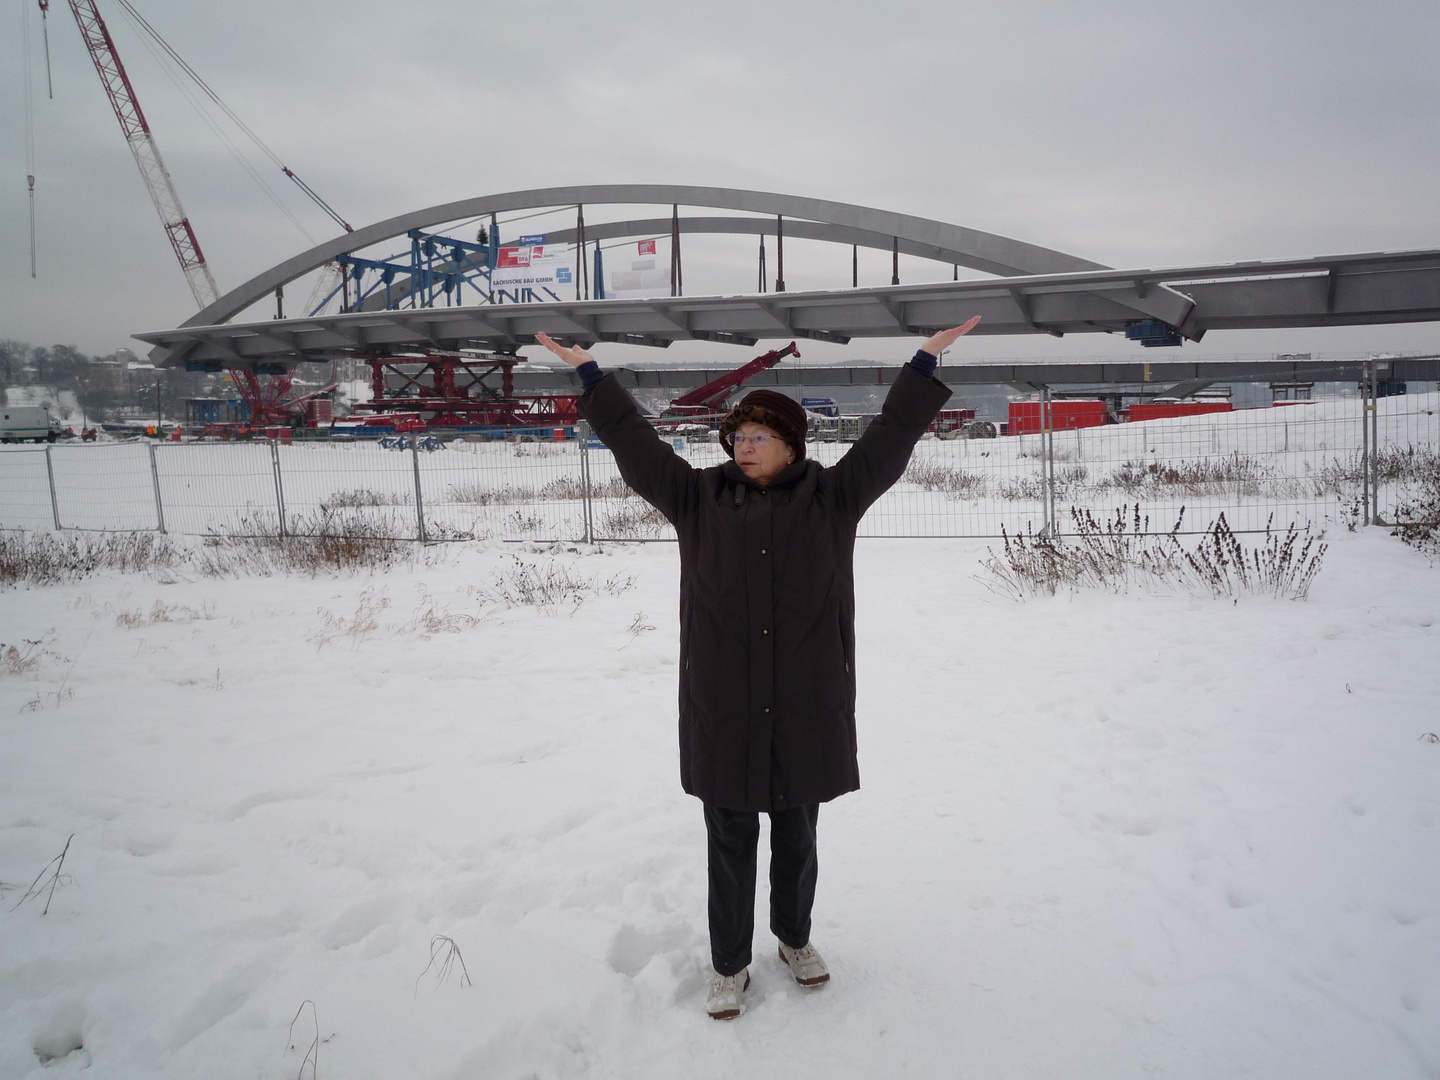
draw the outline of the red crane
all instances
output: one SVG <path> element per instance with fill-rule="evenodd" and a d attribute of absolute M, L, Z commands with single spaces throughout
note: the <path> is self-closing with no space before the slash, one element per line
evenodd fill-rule
<path fill-rule="evenodd" d="M 725 400 L 744 383 L 762 371 L 774 366 L 787 356 L 801 357 L 793 340 L 789 345 L 782 349 L 771 351 L 730 372 L 698 388 L 672 400 L 670 405 L 662 414 L 662 419 L 676 419 L 681 417 L 704 416 L 721 411 Z"/>
<path fill-rule="evenodd" d="M 68 0 L 91 57 L 172 247 L 198 305 L 203 308 L 218 299 L 219 292 L 161 155 L 108 29 L 93 0 Z"/>

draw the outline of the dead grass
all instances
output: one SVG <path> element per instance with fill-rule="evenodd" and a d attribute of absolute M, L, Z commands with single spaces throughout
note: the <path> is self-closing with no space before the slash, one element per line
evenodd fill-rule
<path fill-rule="evenodd" d="M 577 575 L 566 565 L 555 560 L 534 564 L 511 554 L 511 565 L 496 574 L 489 589 L 484 591 L 484 597 L 507 608 L 533 607 L 545 613 L 552 614 L 567 610 L 572 611 L 588 598 L 597 595 L 619 595 L 634 588 L 634 576 L 630 574 L 617 574 L 602 582 L 597 578 L 584 578 Z"/>
<path fill-rule="evenodd" d="M 214 618 L 213 606 L 207 603 L 201 605 L 199 609 L 180 605 L 168 605 L 157 599 L 148 613 L 139 609 L 119 611 L 116 618 L 116 625 L 121 628 L 134 629 L 164 623 L 176 623 L 183 624 L 199 621 L 207 621 Z"/>
<path fill-rule="evenodd" d="M 164 535 L 151 533 L 62 533 L 0 533 L 0 587 L 55 585 L 86 578 L 104 570 L 117 570 L 130 573 L 150 573 L 165 577 L 183 567 L 190 558 L 189 552 Z"/>
<path fill-rule="evenodd" d="M 294 518 L 283 536 L 275 525 L 263 520 L 243 519 L 234 529 L 206 538 L 196 557 L 196 565 L 202 574 L 215 577 L 266 576 L 277 573 L 295 573 L 310 576 L 368 570 L 385 570 L 399 562 L 417 557 L 417 548 L 394 523 L 351 513 L 345 514 L 323 508 L 315 514 Z"/>

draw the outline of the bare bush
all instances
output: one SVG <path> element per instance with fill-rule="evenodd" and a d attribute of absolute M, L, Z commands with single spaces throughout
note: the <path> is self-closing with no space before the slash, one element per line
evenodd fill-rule
<path fill-rule="evenodd" d="M 1261 543 L 1250 549 L 1232 531 L 1223 514 L 1207 528 L 1192 551 L 1185 548 L 1179 535 L 1184 515 L 1183 509 L 1169 533 L 1150 534 L 1148 519 L 1138 505 L 1119 508 L 1111 519 L 1096 519 L 1089 510 L 1070 509 L 1074 535 L 1063 538 L 1034 534 L 1012 537 L 1002 529 L 1003 547 L 999 553 L 990 548 L 982 564 L 999 590 L 1018 599 L 1032 595 L 1053 595 L 1062 588 L 1098 588 L 1122 594 L 1137 585 L 1232 597 L 1247 593 L 1304 600 L 1328 547 L 1308 529 L 1297 530 L 1293 523 L 1282 534 L 1274 530 L 1272 517 Z"/>
<path fill-rule="evenodd" d="M 934 461 L 913 461 L 903 478 L 926 491 L 941 492 L 959 499 L 975 499 L 982 498 L 989 494 L 989 481 L 984 475 L 944 465 Z"/>
<path fill-rule="evenodd" d="M 503 484 L 496 487 L 485 486 L 478 483 L 452 484 L 447 489 L 447 501 L 485 506 L 490 505 L 501 505 L 522 502 L 530 502 L 535 500 L 535 489 L 511 484 Z"/>
<path fill-rule="evenodd" d="M 1311 535 L 1309 525 L 1298 531 L 1293 521 L 1281 535 L 1273 529 L 1273 513 L 1267 523 L 1264 542 L 1249 551 L 1231 530 L 1223 512 L 1205 534 L 1193 552 L 1186 553 L 1186 560 L 1197 581 L 1218 597 L 1252 593 L 1292 599 L 1305 599 L 1328 547 L 1318 535 Z"/>
<path fill-rule="evenodd" d="M 1252 455 L 1234 451 L 1226 456 L 1174 463 L 1126 461 L 1108 477 L 1103 478 L 1093 486 L 1099 491 L 1117 490 L 1131 497 L 1176 493 L 1191 496 L 1221 495 L 1226 494 L 1251 495 L 1259 494 L 1261 481 L 1271 478 L 1275 470 Z"/>
<path fill-rule="evenodd" d="M 322 509 L 339 509 L 410 505 L 413 501 L 413 495 L 408 493 L 381 493 L 364 487 L 336 492 L 322 504 Z"/>
<path fill-rule="evenodd" d="M 1041 499 L 1044 494 L 1044 485 L 1042 477 L 1038 475 L 1031 475 L 1004 479 L 999 483 L 998 492 L 1003 499 L 1014 501 L 1033 501 Z"/>
<path fill-rule="evenodd" d="M 609 539 L 653 539 L 661 536 L 670 523 L 659 510 L 638 499 L 626 500 L 619 505 L 606 508 L 601 517 L 598 529 L 600 536 Z"/>
<path fill-rule="evenodd" d="M 1391 534 L 1432 558 L 1440 557 L 1440 455 L 1431 452 L 1426 466 L 1418 470 L 1416 492 L 1397 506 L 1395 512 L 1396 524 Z"/>

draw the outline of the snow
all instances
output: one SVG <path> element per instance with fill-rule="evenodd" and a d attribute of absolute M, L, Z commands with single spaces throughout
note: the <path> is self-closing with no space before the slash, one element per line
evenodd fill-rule
<path fill-rule="evenodd" d="M 1088 593 L 1015 603 L 984 585 L 984 541 L 866 539 L 857 546 L 861 791 L 824 806 L 814 939 L 835 976 L 818 992 L 791 983 L 765 927 L 763 874 L 747 1014 L 727 1025 L 707 1019 L 704 840 L 699 804 L 679 791 L 675 743 L 678 555 L 669 543 L 543 549 L 495 542 L 448 547 L 384 575 L 223 579 L 110 575 L 0 595 L 0 641 L 42 640 L 34 667 L 0 678 L 0 879 L 9 885 L 0 915 L 0 1078 L 64 1075 L 296 1077 L 318 1032 L 318 1077 L 795 1077 L 1440 1076 L 1440 746 L 1422 737 L 1438 731 L 1440 572 L 1381 530 L 1336 531 L 1308 602 Z M 492 597 L 517 560 L 595 584 L 577 608 L 504 607 Z M 426 969 L 437 934 L 454 940 L 473 986 Z M 74 833 L 54 899 L 20 897 Z"/>

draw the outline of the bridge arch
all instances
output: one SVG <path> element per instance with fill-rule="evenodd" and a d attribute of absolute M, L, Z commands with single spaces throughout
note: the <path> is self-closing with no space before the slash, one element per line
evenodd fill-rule
<path fill-rule="evenodd" d="M 1105 270 L 1109 267 L 1076 256 L 990 233 L 925 218 L 844 203 L 776 193 L 703 186 L 634 184 L 628 185 L 580 185 L 535 189 L 475 197 L 416 210 L 341 235 L 288 259 L 233 289 L 183 323 L 182 327 L 215 326 L 226 322 L 280 288 L 337 258 L 419 229 L 490 214 L 575 205 L 671 205 L 746 212 L 764 217 L 693 218 L 682 221 L 684 232 L 734 232 L 755 234 L 774 231 L 774 218 L 786 218 L 786 232 L 793 236 L 889 249 L 892 243 L 902 252 L 1005 277 Z M 669 229 L 655 230 L 656 218 L 586 226 L 587 239 L 602 239 Z M 554 233 L 555 242 L 574 241 L 573 230 Z"/>

